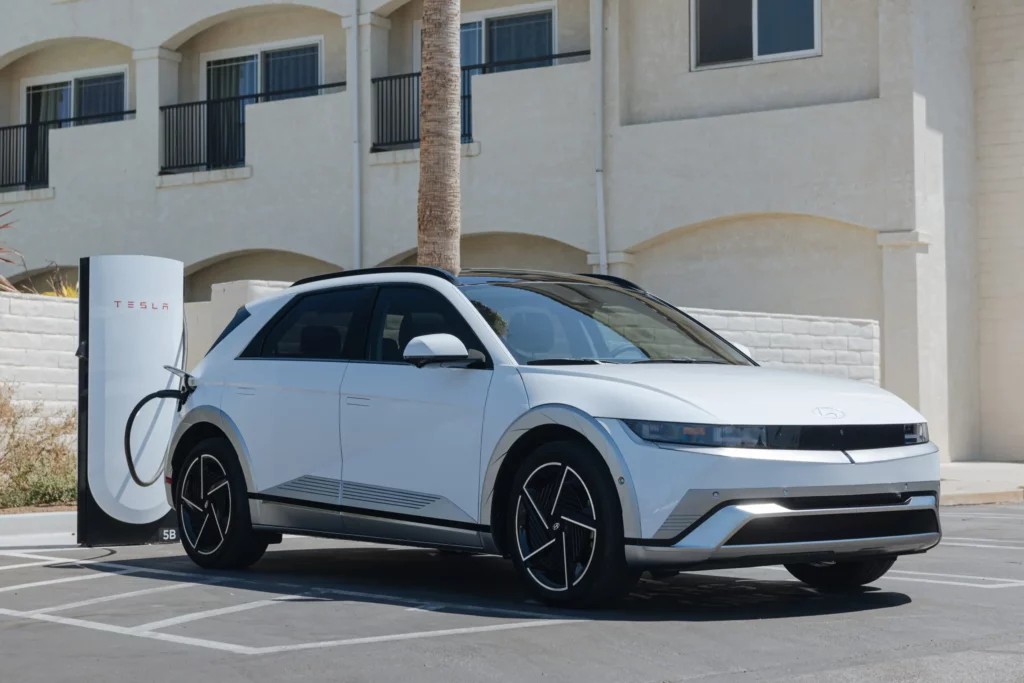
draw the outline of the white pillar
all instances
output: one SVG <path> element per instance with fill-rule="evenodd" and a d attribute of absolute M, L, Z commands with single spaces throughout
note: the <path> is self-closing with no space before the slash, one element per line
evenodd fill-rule
<path fill-rule="evenodd" d="M 144 148 L 138 151 L 146 160 L 146 164 L 156 175 L 162 166 L 163 143 L 162 118 L 160 111 L 161 106 L 178 103 L 178 70 L 182 58 L 180 54 L 163 48 L 150 48 L 133 51 L 133 58 L 135 65 L 135 104 L 137 125 L 143 129 Z"/>
<path fill-rule="evenodd" d="M 633 255 L 626 252 L 609 252 L 607 256 L 608 275 L 610 275 L 628 280 L 633 281 Z M 588 254 L 588 265 L 591 266 L 593 274 L 600 274 L 601 262 L 601 253 Z"/>

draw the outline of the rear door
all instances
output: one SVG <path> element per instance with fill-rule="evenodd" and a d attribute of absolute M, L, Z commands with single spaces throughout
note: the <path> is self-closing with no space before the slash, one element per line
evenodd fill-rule
<path fill-rule="evenodd" d="M 338 504 L 342 463 L 339 430 L 340 387 L 351 360 L 364 357 L 366 321 L 375 292 L 373 287 L 351 287 L 317 291 L 298 296 L 270 321 L 234 363 L 234 371 L 224 389 L 222 408 L 238 427 L 248 450 L 255 491 L 269 498 L 293 499 Z"/>

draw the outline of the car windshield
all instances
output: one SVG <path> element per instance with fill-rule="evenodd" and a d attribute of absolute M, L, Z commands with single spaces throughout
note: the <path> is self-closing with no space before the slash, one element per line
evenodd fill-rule
<path fill-rule="evenodd" d="M 521 281 L 466 285 L 461 288 L 520 364 L 547 365 L 605 362 L 612 363 L 703 363 L 749 365 L 749 361 L 738 351 L 679 310 L 644 295 L 608 285 L 573 282 L 533 282 Z"/>

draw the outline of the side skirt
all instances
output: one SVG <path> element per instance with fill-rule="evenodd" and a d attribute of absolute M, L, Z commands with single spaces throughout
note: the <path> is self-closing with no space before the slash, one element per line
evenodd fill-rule
<path fill-rule="evenodd" d="M 248 494 L 255 527 L 259 530 L 407 545 L 415 547 L 444 547 L 479 550 L 484 548 L 482 534 L 490 535 L 488 526 L 338 505 L 255 494 Z"/>

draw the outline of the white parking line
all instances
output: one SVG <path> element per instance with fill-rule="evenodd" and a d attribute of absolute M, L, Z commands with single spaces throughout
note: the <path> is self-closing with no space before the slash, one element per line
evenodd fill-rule
<path fill-rule="evenodd" d="M 190 587 L 195 584 L 183 583 L 176 583 L 174 584 L 99 597 L 31 611 L 29 614 L 45 614 L 79 608 L 112 601 L 159 593 L 172 591 Z"/>
<path fill-rule="evenodd" d="M 11 586 L 4 586 L 0 587 L 0 593 L 4 593 L 46 586 L 68 583 L 106 578 L 114 576 L 136 573 L 140 571 L 138 568 L 129 568 L 110 572 L 99 572 L 92 574 L 55 579 L 28 583 Z"/>
<path fill-rule="evenodd" d="M 958 512 L 948 511 L 941 513 L 941 516 L 976 518 L 1012 519 L 1024 521 L 1024 514 L 1004 514 L 996 513 Z"/>
<path fill-rule="evenodd" d="M 1024 579 L 1016 579 L 995 577 L 911 571 L 907 570 L 891 570 L 878 580 L 904 581 L 921 583 L 958 586 L 985 589 L 996 589 L 1024 587 Z M 759 569 L 778 571 L 788 571 L 783 566 L 767 566 Z M 990 581 L 995 583 L 971 583 L 964 581 L 957 581 L 952 579 L 965 579 L 975 581 Z"/>
<path fill-rule="evenodd" d="M 220 608 L 186 614 L 133 627 L 132 632 L 150 632 L 199 620 L 256 609 L 280 603 L 310 598 L 308 593 L 301 595 L 289 595 Z"/>
<path fill-rule="evenodd" d="M 988 549 L 1015 550 L 1024 550 L 1024 546 L 997 545 L 992 544 L 967 543 L 947 541 L 944 540 L 941 545 L 949 547 L 966 547 Z"/>

